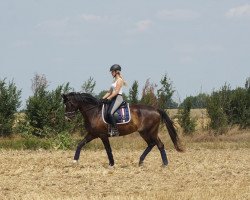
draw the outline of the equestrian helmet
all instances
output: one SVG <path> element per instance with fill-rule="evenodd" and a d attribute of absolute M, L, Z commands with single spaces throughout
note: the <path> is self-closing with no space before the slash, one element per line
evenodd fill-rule
<path fill-rule="evenodd" d="M 115 64 L 111 66 L 110 69 L 111 73 L 113 71 L 121 71 L 121 66 L 117 64 Z"/>

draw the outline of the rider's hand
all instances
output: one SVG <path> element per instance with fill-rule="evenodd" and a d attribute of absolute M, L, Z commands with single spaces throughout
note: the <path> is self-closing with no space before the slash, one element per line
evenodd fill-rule
<path fill-rule="evenodd" d="M 104 104 L 108 104 L 112 101 L 109 99 L 101 99 L 101 102 Z"/>

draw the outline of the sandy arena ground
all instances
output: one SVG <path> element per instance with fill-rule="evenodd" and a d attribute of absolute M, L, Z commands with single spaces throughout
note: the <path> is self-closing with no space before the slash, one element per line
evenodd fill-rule
<path fill-rule="evenodd" d="M 198 199 L 226 199 L 250 199 L 250 153 L 249 149 L 215 149 L 195 148 L 187 150 L 185 153 L 179 153 L 173 150 L 168 151 L 168 156 L 170 163 L 168 167 L 162 169 L 160 156 L 158 150 L 154 149 L 146 159 L 143 167 L 138 167 L 138 159 L 143 150 L 113 150 L 116 163 L 114 168 L 108 167 L 105 150 L 86 150 L 82 152 L 79 164 L 75 165 L 71 163 L 74 151 L 14 151 L 0 150 L 0 199 L 91 199 Z"/>

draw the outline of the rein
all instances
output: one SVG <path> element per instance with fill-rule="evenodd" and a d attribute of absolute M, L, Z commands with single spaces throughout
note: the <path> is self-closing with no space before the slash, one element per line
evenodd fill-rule
<path fill-rule="evenodd" d="M 65 114 L 67 117 L 71 117 L 75 116 L 75 115 L 77 111 L 78 110 L 74 111 L 65 112 Z M 86 112 L 87 112 L 97 107 L 99 105 L 94 105 L 96 106 L 93 106 L 83 111 Z"/>
<path fill-rule="evenodd" d="M 86 110 L 83 111 L 86 112 L 87 112 L 97 107 L 99 105 L 95 105 L 97 106 L 94 106 Z"/>
<path fill-rule="evenodd" d="M 77 110 L 65 112 L 65 116 L 68 117 L 75 117 L 76 113 L 78 109 Z M 98 105 L 94 105 L 93 107 L 93 105 L 86 109 L 85 110 L 82 106 L 83 113 L 84 111 L 85 113 L 92 110 L 93 109 L 99 106 L 99 103 L 96 104 Z M 81 102 L 82 98 L 81 95 L 76 95 L 75 99 L 79 102 L 79 99 Z M 71 103 L 69 104 L 74 105 L 71 101 L 72 100 L 68 100 L 67 103 Z M 92 99 L 91 99 L 92 101 L 94 100 Z M 66 104 L 65 102 L 64 104 Z"/>

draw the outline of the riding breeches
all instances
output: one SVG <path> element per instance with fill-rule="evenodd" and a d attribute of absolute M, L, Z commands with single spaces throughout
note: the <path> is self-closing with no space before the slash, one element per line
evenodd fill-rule
<path fill-rule="evenodd" d="M 122 95 L 117 95 L 112 101 L 112 102 L 109 107 L 108 111 L 108 115 L 109 114 L 113 115 L 114 113 L 119 107 L 122 103 L 123 102 L 123 98 Z"/>

